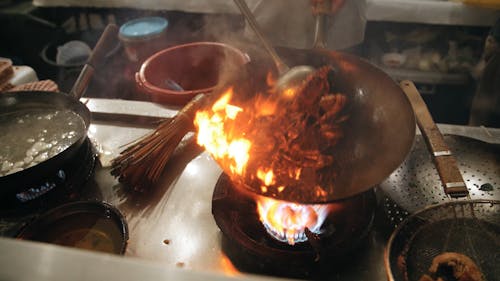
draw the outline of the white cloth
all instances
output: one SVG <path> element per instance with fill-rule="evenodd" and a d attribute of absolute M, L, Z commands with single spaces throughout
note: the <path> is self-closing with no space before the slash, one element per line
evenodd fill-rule
<path fill-rule="evenodd" d="M 246 0 L 247 4 L 254 14 L 260 26 L 273 45 L 304 49 L 313 47 L 314 31 L 315 20 L 311 10 L 310 0 Z M 103 0 L 32 0 L 35 6 L 66 6 L 71 7 L 75 6 L 88 7 L 122 7 L 161 10 L 175 10 L 199 13 L 239 13 L 236 4 L 231 0 Z M 363 42 L 366 20 L 367 1 L 375 0 L 345 0 L 343 6 L 335 16 L 330 16 L 329 25 L 327 32 L 327 49 L 343 49 Z M 247 24 L 245 35 L 251 38 L 256 36 Z"/>
<path fill-rule="evenodd" d="M 247 2 L 263 31 L 266 37 L 270 40 L 273 45 L 295 48 L 305 49 L 313 47 L 314 35 L 315 19 L 311 11 L 310 0 L 259 0 L 257 1 Z M 365 0 L 345 0 L 344 4 L 336 15 L 329 17 L 326 40 L 326 47 L 329 49 L 343 49 L 353 46 L 362 42 L 364 38 L 366 19 L 365 12 L 366 4 Z M 248 24 L 245 30 L 245 35 L 249 37 L 257 37 Z"/>

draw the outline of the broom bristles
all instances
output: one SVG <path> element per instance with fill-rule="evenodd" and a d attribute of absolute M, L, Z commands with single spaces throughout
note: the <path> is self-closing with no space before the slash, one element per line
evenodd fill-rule
<path fill-rule="evenodd" d="M 138 142 L 125 150 L 116 158 L 112 162 L 113 167 L 111 173 L 119 178 L 119 180 L 137 190 L 142 190 L 147 186 L 155 183 L 158 179 L 172 154 L 182 139 L 192 128 L 191 122 L 185 118 L 174 118 L 162 126 L 156 129 L 155 132 L 144 137 Z"/>
<path fill-rule="evenodd" d="M 193 129 L 193 122 L 196 111 L 201 107 L 205 100 L 205 95 L 198 95 L 179 112 L 174 118 L 163 122 L 151 133 L 139 139 L 130 146 L 121 152 L 119 156 L 112 160 L 112 165 L 111 174 L 118 177 L 119 181 L 136 190 L 143 190 L 157 182 L 169 160 L 184 136 Z"/>

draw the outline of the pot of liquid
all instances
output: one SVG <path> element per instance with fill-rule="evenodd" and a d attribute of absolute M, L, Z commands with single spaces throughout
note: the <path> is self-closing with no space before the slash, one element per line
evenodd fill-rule
<path fill-rule="evenodd" d="M 44 179 L 47 175 L 55 172 L 64 165 L 66 161 L 74 157 L 87 137 L 87 131 L 90 124 L 90 112 L 86 106 L 79 101 L 93 73 L 96 63 L 100 61 L 114 43 L 118 28 L 114 25 L 108 25 L 84 67 L 70 93 L 35 91 L 24 91 L 0 94 L 0 129 L 2 133 L 0 137 L 0 197 L 13 195 Z"/>

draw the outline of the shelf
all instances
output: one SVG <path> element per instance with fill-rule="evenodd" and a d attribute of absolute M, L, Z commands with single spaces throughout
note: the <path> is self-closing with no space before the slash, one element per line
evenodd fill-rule
<path fill-rule="evenodd" d="M 404 80 L 411 80 L 417 83 L 439 84 L 454 85 L 462 85 L 467 83 L 469 76 L 465 73 L 445 73 L 434 71 L 424 71 L 408 69 L 396 68 L 391 68 L 380 66 L 378 67 L 385 72 L 395 80 L 399 81 Z"/>
<path fill-rule="evenodd" d="M 430 0 L 367 0 L 366 15 L 368 21 L 383 21 L 394 22 L 417 23 L 428 24 L 451 25 L 478 26 L 491 26 L 495 23 L 496 19 L 500 17 L 500 11 L 496 10 L 478 7 L 464 4 L 458 1 Z"/>
<path fill-rule="evenodd" d="M 430 24 L 465 25 L 476 26 L 491 26 L 500 15 L 500 11 L 472 6 L 463 4 L 457 1 L 431 0 L 366 0 L 366 9 L 365 14 L 367 20 L 373 21 L 408 22 Z M 133 0 L 89 0 L 85 1 L 77 0 L 32 0 L 35 6 L 89 7 L 115 8 L 133 8 L 157 10 L 176 10 L 190 12 L 213 13 L 238 13 L 233 1 L 221 0 L 202 1 L 196 0 L 174 0 L 168 1 L 146 0 L 139 1 Z M 252 7 L 261 0 L 247 0 L 248 5 Z M 286 1 L 281 1 L 285 4 Z"/>

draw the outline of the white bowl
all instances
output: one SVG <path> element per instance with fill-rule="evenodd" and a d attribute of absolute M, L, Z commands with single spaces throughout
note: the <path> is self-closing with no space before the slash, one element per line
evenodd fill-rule
<path fill-rule="evenodd" d="M 92 51 L 90 47 L 83 41 L 74 40 L 68 42 L 61 46 L 57 47 L 56 62 L 59 65 L 82 65 L 86 62 Z"/>
<path fill-rule="evenodd" d="M 404 64 L 406 60 L 406 56 L 402 54 L 398 53 L 387 53 L 382 56 L 382 64 L 388 67 L 400 67 Z"/>

